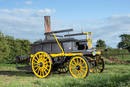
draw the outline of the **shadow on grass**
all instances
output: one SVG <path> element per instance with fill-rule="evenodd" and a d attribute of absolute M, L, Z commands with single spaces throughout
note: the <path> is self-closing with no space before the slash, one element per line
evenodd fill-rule
<path fill-rule="evenodd" d="M 0 71 L 0 75 L 4 75 L 13 76 L 34 76 L 33 72 L 21 71 Z"/>

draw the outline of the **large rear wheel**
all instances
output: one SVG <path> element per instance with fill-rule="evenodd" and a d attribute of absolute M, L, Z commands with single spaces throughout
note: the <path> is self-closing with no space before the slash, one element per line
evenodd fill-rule
<path fill-rule="evenodd" d="M 38 52 L 33 56 L 32 63 L 32 69 L 35 75 L 40 78 L 44 78 L 48 76 L 50 74 L 52 67 L 52 61 L 50 56 L 45 52 Z"/>
<path fill-rule="evenodd" d="M 71 58 L 69 64 L 69 70 L 71 75 L 76 78 L 84 78 L 88 75 L 89 71 L 89 67 L 88 62 L 86 58 L 82 56 L 75 56 Z"/>

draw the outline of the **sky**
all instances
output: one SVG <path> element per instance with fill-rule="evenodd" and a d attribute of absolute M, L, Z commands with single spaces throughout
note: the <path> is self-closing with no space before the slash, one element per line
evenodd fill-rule
<path fill-rule="evenodd" d="M 44 23 L 43 18 L 46 14 L 47 15 L 51 16 L 51 27 L 52 31 L 56 30 L 67 29 L 73 28 L 75 33 L 78 32 L 92 32 L 93 34 L 93 45 L 95 46 L 97 40 L 101 39 L 105 41 L 107 45 L 107 46 L 111 47 L 116 48 L 118 43 L 120 42 L 120 38 L 119 37 L 120 35 L 125 33 L 130 34 L 130 0 L 0 0 L 0 31 L 7 35 L 14 36 L 12 37 L 23 39 L 27 39 L 33 42 L 40 39 L 44 39 Z"/>

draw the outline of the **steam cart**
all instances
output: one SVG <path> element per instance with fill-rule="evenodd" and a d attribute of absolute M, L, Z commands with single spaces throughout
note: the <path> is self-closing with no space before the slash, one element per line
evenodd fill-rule
<path fill-rule="evenodd" d="M 65 34 L 63 35 L 64 32 L 69 32 L 74 30 L 72 29 L 68 29 L 66 30 L 54 31 L 50 32 L 46 32 L 44 33 L 45 37 L 45 39 L 41 41 L 33 43 L 31 46 L 31 55 L 28 57 L 31 63 L 32 70 L 36 76 L 40 78 L 44 78 L 48 76 L 51 72 L 53 70 L 61 73 L 69 71 L 72 76 L 76 78 L 85 78 L 89 73 L 90 72 L 94 72 L 98 73 L 103 72 L 104 68 L 104 61 L 101 56 L 101 52 L 96 50 L 92 48 L 92 42 L 91 38 L 92 34 L 91 32 L 85 32 L 73 34 Z M 81 35 L 87 38 L 85 39 L 77 39 L 73 37 L 75 36 L 82 36 Z"/>

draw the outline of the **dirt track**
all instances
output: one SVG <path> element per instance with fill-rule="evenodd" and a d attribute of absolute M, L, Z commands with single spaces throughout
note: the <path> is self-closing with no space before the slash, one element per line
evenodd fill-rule
<path fill-rule="evenodd" d="M 112 63 L 123 64 L 130 64 L 130 61 L 125 61 L 112 57 L 107 57 L 109 58 L 105 58 L 105 61 Z"/>

